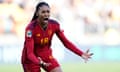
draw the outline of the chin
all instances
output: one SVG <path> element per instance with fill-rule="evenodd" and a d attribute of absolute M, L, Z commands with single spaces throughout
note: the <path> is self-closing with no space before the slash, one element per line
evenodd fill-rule
<path fill-rule="evenodd" d="M 48 21 L 44 21 L 45 24 L 48 24 Z"/>

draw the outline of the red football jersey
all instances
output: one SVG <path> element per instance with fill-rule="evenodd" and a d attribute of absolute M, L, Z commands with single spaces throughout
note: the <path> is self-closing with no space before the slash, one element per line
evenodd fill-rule
<path fill-rule="evenodd" d="M 63 31 L 60 29 L 60 27 L 59 23 L 54 20 L 48 20 L 48 25 L 46 29 L 47 30 L 42 30 L 44 29 L 40 26 L 38 21 L 36 20 L 32 21 L 26 28 L 25 35 L 25 40 L 24 47 L 22 55 L 22 63 L 26 63 L 30 61 L 36 64 L 39 64 L 40 62 L 38 58 L 36 57 L 43 57 L 52 52 L 50 47 L 51 45 L 51 41 L 54 34 L 56 34 L 60 40 L 61 40 L 65 47 L 72 51 L 78 55 L 80 56 L 84 53 L 80 50 L 68 40 L 67 39 L 64 35 Z M 46 53 L 42 53 L 43 52 L 44 52 Z M 46 54 L 44 55 L 42 54 Z"/>

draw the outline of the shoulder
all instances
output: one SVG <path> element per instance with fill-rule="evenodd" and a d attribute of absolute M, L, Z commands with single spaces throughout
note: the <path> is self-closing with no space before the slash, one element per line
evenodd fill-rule
<path fill-rule="evenodd" d="M 49 19 L 49 23 L 53 29 L 58 30 L 60 27 L 60 25 L 58 21 L 53 19 Z"/>
<path fill-rule="evenodd" d="M 32 21 L 27 25 L 26 30 L 33 30 L 35 28 L 36 24 L 36 20 Z"/>
<path fill-rule="evenodd" d="M 36 25 L 36 21 L 34 20 L 35 21 L 31 21 L 27 26 L 25 30 L 25 35 L 27 38 L 31 38 L 33 34 L 34 31 L 33 31 Z"/>
<path fill-rule="evenodd" d="M 52 24 L 59 25 L 59 24 L 58 20 L 54 19 L 49 19 L 49 23 Z"/>

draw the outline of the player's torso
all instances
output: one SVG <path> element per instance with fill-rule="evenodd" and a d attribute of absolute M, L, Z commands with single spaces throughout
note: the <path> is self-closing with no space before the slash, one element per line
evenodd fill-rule
<path fill-rule="evenodd" d="M 53 24 L 50 22 L 49 22 L 47 27 L 46 30 L 42 30 L 44 29 L 38 24 L 36 25 L 33 31 L 33 35 L 34 41 L 35 46 L 44 47 L 44 46 L 48 46 L 48 48 L 51 44 L 51 40 L 53 36 L 54 32 L 55 34 L 54 24 Z"/>

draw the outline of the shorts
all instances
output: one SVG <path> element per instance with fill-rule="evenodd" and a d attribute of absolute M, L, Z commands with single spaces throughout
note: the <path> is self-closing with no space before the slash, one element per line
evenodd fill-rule
<path fill-rule="evenodd" d="M 49 72 L 55 68 L 60 66 L 56 59 L 51 56 L 48 56 L 50 57 L 44 60 L 43 61 L 47 63 L 51 63 L 51 65 L 47 67 L 43 67 L 39 65 L 31 63 L 27 64 L 23 63 L 25 64 L 21 64 L 23 65 L 24 72 L 41 72 L 41 69 L 39 68 L 43 68 L 46 72 Z"/>

